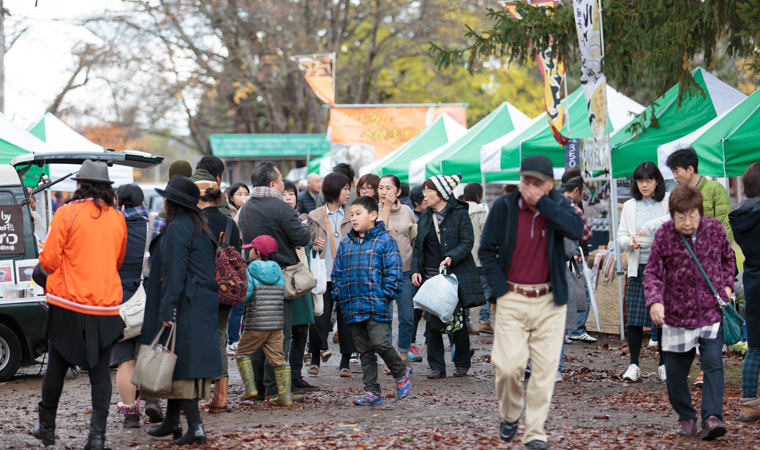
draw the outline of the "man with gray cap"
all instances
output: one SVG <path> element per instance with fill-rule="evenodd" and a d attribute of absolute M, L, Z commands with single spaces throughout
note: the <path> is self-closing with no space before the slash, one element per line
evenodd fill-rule
<path fill-rule="evenodd" d="M 523 409 L 523 385 L 520 378 L 530 356 L 532 363 L 532 372 L 528 382 L 525 418 L 525 433 L 522 440 L 528 450 L 548 449 L 544 425 L 548 414 L 564 336 L 568 288 L 565 276 L 565 256 L 563 237 L 579 240 L 583 233 L 583 222 L 574 210 L 570 201 L 555 190 L 551 160 L 544 155 L 531 155 L 522 160 L 520 172 L 521 181 L 518 190 L 500 197 L 494 202 L 484 227 L 478 254 L 487 280 L 497 301 L 494 341 L 491 360 L 496 373 L 496 391 L 499 398 L 501 420 L 500 433 L 501 440 L 510 441 L 517 435 L 518 421 Z"/>

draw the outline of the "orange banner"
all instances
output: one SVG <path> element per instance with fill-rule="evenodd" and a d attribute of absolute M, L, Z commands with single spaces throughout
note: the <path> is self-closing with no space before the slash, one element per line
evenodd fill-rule
<path fill-rule="evenodd" d="M 335 53 L 328 54 L 305 56 L 295 56 L 291 58 L 298 63 L 298 67 L 304 74 L 305 79 L 319 99 L 327 104 L 335 105 L 334 78 L 334 71 Z"/>
<path fill-rule="evenodd" d="M 333 144 L 346 144 L 360 146 L 366 152 L 371 150 L 374 154 L 374 160 L 382 158 L 409 140 L 431 123 L 441 114 L 445 113 L 464 126 L 466 126 L 466 105 L 456 106 L 439 106 L 435 107 L 419 106 L 379 107 L 337 107 L 331 108 L 329 125 L 332 133 Z"/>

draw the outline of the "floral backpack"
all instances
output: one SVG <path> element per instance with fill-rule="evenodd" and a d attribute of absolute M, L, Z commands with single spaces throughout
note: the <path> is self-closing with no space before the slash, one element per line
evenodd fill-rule
<path fill-rule="evenodd" d="M 239 251 L 229 245 L 232 228 L 233 219 L 228 218 L 226 231 L 220 235 L 215 258 L 216 265 L 215 272 L 215 277 L 216 281 L 219 285 L 219 300 L 221 304 L 233 306 L 243 303 L 246 297 L 248 287 L 247 272 L 247 266 Z"/>

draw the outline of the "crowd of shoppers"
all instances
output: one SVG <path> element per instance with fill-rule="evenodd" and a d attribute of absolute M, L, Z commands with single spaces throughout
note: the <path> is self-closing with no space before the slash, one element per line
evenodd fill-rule
<path fill-rule="evenodd" d="M 218 157 L 206 155 L 193 170 L 184 160 L 172 163 L 172 177 L 162 194 L 166 205 L 159 217 L 149 217 L 140 186 L 130 184 L 113 191 L 105 164 L 86 161 L 77 177 L 77 191 L 56 212 L 39 265 L 47 271 L 49 359 L 33 435 L 47 445 L 55 442 L 55 418 L 66 370 L 71 364 L 89 369 L 93 409 L 87 448 L 104 448 L 111 389 L 108 365 L 117 365 L 116 381 L 125 428 L 139 428 L 141 410 L 160 426 L 147 432 L 154 437 L 173 436 L 175 446 L 207 442 L 200 410 L 228 407 L 229 355 L 234 355 L 245 388 L 240 400 L 266 401 L 275 406 L 286 406 L 321 388 L 302 375 L 306 359 L 308 375 L 319 376 L 321 363 L 329 360 L 328 338 L 335 327 L 341 355 L 338 376 L 351 377 L 352 355 L 360 355 L 365 393 L 352 401 L 365 407 L 384 403 L 378 379 L 378 355 L 395 381 L 399 400 L 411 393 L 412 362 L 423 360 L 415 341 L 422 311 L 414 309 L 413 296 L 422 285 L 442 272 L 457 275 L 457 306 L 450 322 L 425 312 L 425 341 L 430 379 L 447 378 L 444 335 L 448 335 L 455 377 L 467 377 L 471 362 L 470 333 L 494 334 L 492 356 L 501 421 L 498 433 L 505 442 L 516 438 L 520 416 L 525 413 L 524 445 L 531 450 L 548 448 L 545 426 L 555 382 L 561 381 L 564 343 L 597 341 L 584 327 L 590 310 L 589 287 L 584 278 L 585 296 L 569 286 L 569 266 L 585 264 L 592 235 L 583 210 L 585 182 L 579 171 L 567 170 L 557 190 L 550 159 L 536 154 L 521 161 L 520 183 L 486 207 L 483 186 L 469 182 L 459 200 L 455 195 L 462 175 L 436 175 L 411 189 L 394 175 L 366 174 L 356 181 L 353 167 L 340 163 L 326 177 L 310 174 L 304 191 L 285 179 L 273 162 L 259 163 L 251 177 L 251 188 L 240 182 L 221 192 L 225 165 Z M 717 287 L 721 302 L 731 301 L 736 263 L 731 244 L 734 234 L 745 255 L 743 278 L 749 346 L 742 371 L 741 421 L 760 420 L 758 385 L 760 362 L 757 303 L 760 253 L 756 250 L 760 212 L 760 162 L 748 167 L 742 181 L 748 198 L 732 212 L 726 189 L 700 175 L 695 151 L 687 149 L 674 152 L 666 161 L 679 185 L 670 195 L 657 164 L 644 161 L 634 171 L 630 200 L 623 204 L 616 241 L 628 255 L 626 302 L 630 365 L 622 377 L 627 383 L 641 380 L 640 351 L 647 327 L 659 339 L 659 377 L 666 382 L 669 399 L 679 418 L 677 435 L 691 436 L 699 430 L 687 383 L 696 350 L 700 352 L 702 390 L 701 439 L 713 440 L 728 432 L 724 421 L 721 308 L 709 285 Z M 131 381 L 140 348 L 158 337 L 163 344 L 175 328 L 177 360 L 169 393 L 137 389 Z M 217 242 L 226 238 L 247 262 L 247 301 L 233 307 L 220 303 L 214 269 Z M 328 287 L 320 297 L 310 292 L 285 301 L 285 270 L 300 264 L 308 268 L 315 257 L 325 260 Z M 121 341 L 124 325 L 118 309 L 144 285 L 147 295 L 141 336 Z M 469 309 L 479 307 L 478 325 L 469 329 Z M 530 374 L 525 398 L 523 380 L 526 364 Z M 83 282 L 94 274 L 104 281 L 98 284 Z M 315 303 L 321 299 L 324 311 L 315 315 Z M 180 411 L 187 417 L 187 431 L 183 433 Z M 586 302 L 586 311 L 576 313 L 575 305 Z M 393 313 L 398 317 L 394 347 Z M 165 413 L 158 399 L 167 399 Z"/>

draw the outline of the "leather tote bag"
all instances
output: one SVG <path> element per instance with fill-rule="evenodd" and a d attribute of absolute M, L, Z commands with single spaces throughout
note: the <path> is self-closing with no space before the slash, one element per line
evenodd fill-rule
<path fill-rule="evenodd" d="M 159 340 L 166 328 L 163 324 L 153 341 L 150 345 L 141 345 L 131 382 L 139 388 L 143 388 L 156 394 L 167 393 L 171 391 L 173 378 L 173 374 L 176 363 L 177 357 L 174 353 L 176 341 L 176 324 L 170 328 L 169 336 L 166 342 L 166 346 L 159 344 Z"/>
<path fill-rule="evenodd" d="M 307 265 L 302 262 L 289 266 L 282 270 L 285 282 L 285 300 L 293 300 L 302 296 L 310 292 L 316 287 L 317 283 L 316 279 Z"/>

